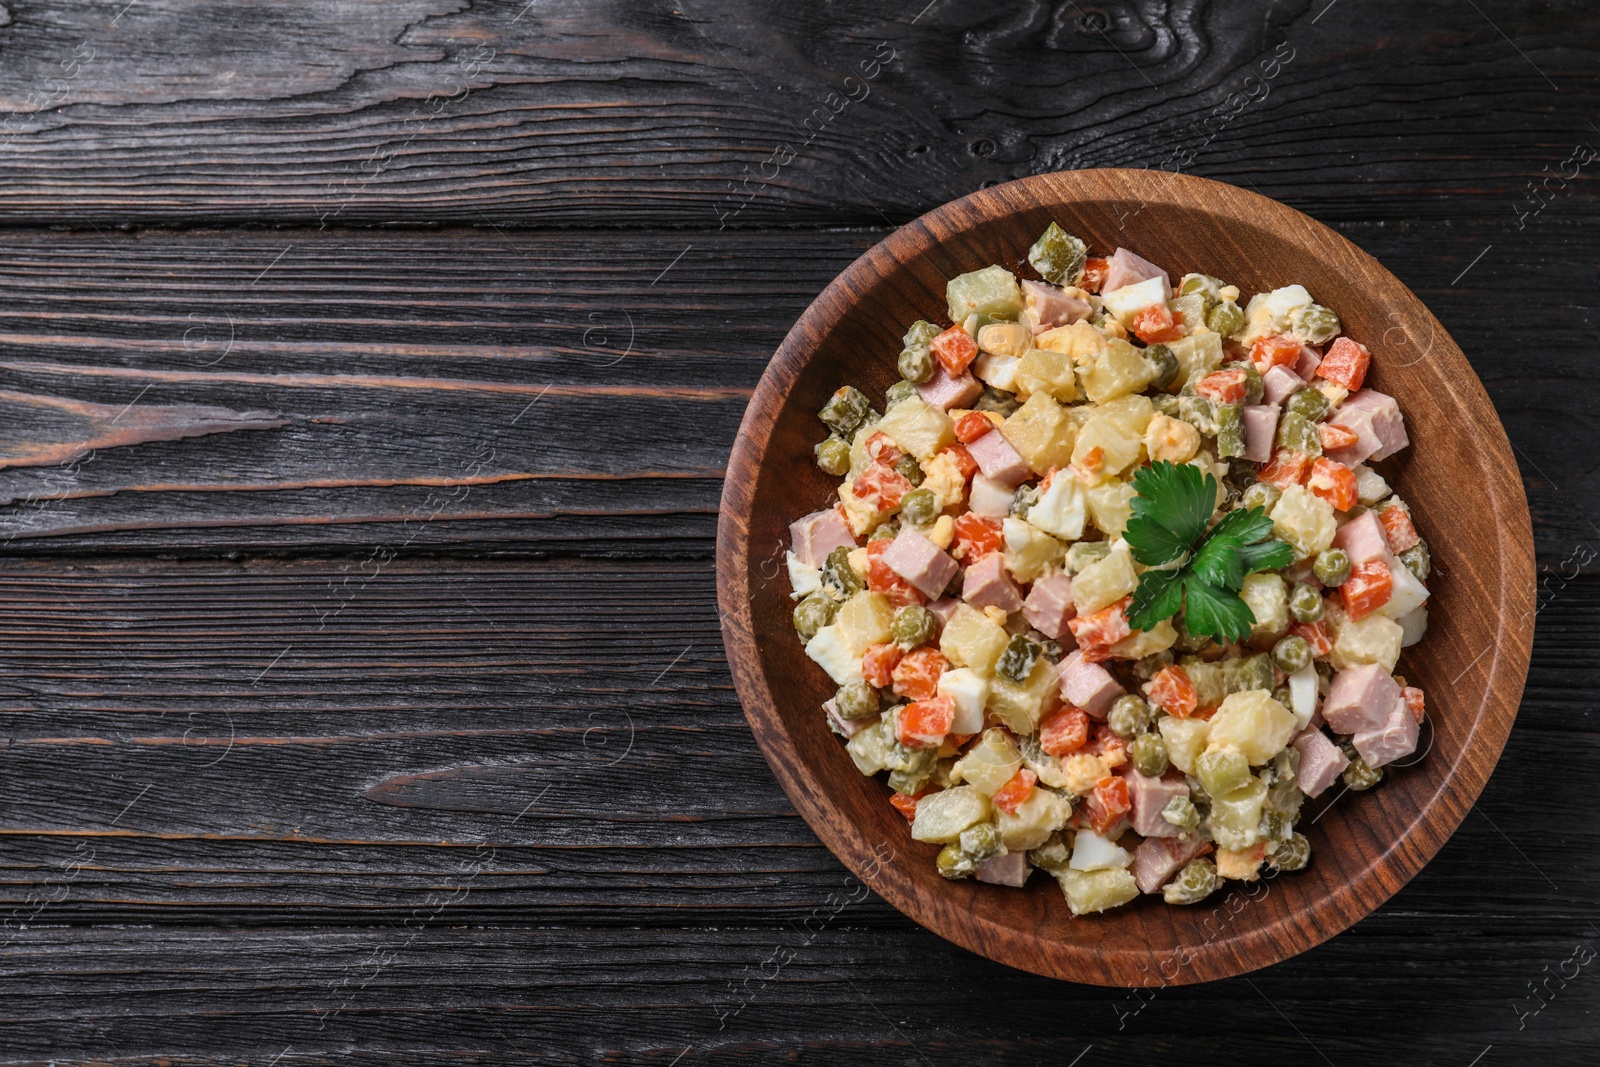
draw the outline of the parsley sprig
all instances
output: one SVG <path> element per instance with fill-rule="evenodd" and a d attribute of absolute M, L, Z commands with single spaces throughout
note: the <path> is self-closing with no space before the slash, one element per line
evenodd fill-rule
<path fill-rule="evenodd" d="M 1250 607 L 1238 596 L 1245 574 L 1284 567 L 1293 562 L 1293 548 L 1283 540 L 1268 539 L 1273 524 L 1262 507 L 1230 511 L 1207 533 L 1207 526 L 1217 498 L 1218 484 L 1213 476 L 1192 465 L 1160 461 L 1139 470 L 1133 479 L 1132 513 L 1123 535 L 1135 559 L 1149 569 L 1142 574 L 1127 616 L 1130 626 L 1145 631 L 1182 610 L 1184 627 L 1191 636 L 1209 636 L 1239 640 L 1248 636 L 1255 619 Z"/>

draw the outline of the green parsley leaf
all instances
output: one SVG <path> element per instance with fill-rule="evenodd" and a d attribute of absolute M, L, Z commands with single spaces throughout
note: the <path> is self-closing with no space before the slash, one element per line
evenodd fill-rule
<path fill-rule="evenodd" d="M 1294 560 L 1294 551 L 1292 546 L 1281 540 L 1274 539 L 1242 547 L 1238 553 L 1238 558 L 1245 574 L 1268 570 L 1276 570 L 1289 566 Z"/>
<path fill-rule="evenodd" d="M 1143 631 L 1148 630 L 1161 621 L 1174 615 L 1182 608 L 1183 571 L 1179 569 L 1167 570 L 1150 570 L 1142 574 L 1126 616 L 1128 623 L 1132 628 Z"/>
<path fill-rule="evenodd" d="M 1239 640 L 1248 636 L 1255 619 L 1252 611 L 1244 601 L 1232 592 L 1215 587 L 1193 573 L 1186 575 L 1183 583 L 1186 596 L 1184 621 L 1185 629 L 1193 636 L 1208 636 Z"/>
<path fill-rule="evenodd" d="M 1271 533 L 1272 523 L 1262 508 L 1232 510 L 1218 522 L 1195 555 L 1189 569 L 1213 586 L 1235 592 L 1241 589 L 1243 575 L 1259 568 L 1244 566 L 1241 550 Z"/>
<path fill-rule="evenodd" d="M 1137 495 L 1131 500 L 1131 514 L 1123 534 L 1136 560 L 1147 567 L 1161 566 L 1179 559 L 1205 531 L 1207 522 L 1215 506 L 1218 486 L 1215 478 L 1191 465 L 1159 461 L 1135 473 L 1132 483 Z"/>

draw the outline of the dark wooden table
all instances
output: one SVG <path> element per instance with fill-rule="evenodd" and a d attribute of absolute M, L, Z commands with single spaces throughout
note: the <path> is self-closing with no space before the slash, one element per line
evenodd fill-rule
<path fill-rule="evenodd" d="M 301 1066 L 339 1063 L 898 1064 L 1594 1064 L 1600 1054 L 1600 769 L 1596 306 L 1600 301 L 1600 12 L 1583 2 L 926 3 L 377 0 L 312 4 L 3 0 L 0 35 L 0 539 L 0 791 L 0 1063 Z M 1535 657 L 1517 730 L 1482 801 L 1438 860 L 1378 913 L 1321 948 L 1245 979 L 1138 995 L 1036 979 L 953 948 L 860 890 L 796 817 L 753 744 L 724 666 L 711 573 L 720 473 L 747 396 L 790 322 L 837 271 L 896 225 L 973 188 L 1042 170 L 1114 165 L 1177 168 L 1262 191 L 1331 224 L 1379 258 L 1427 301 L 1475 363 L 1522 461 L 1544 576 Z"/>

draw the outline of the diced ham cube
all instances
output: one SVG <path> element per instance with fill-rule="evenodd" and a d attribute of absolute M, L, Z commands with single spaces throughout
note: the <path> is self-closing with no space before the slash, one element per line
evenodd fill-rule
<path fill-rule="evenodd" d="M 1092 310 L 1091 305 L 1081 299 L 1071 296 L 1056 286 L 1033 280 L 1022 280 L 1021 287 L 1026 305 L 1032 310 L 1035 321 L 1032 332 L 1036 335 L 1050 329 L 1070 324 L 1086 318 Z"/>
<path fill-rule="evenodd" d="M 1107 260 L 1107 272 L 1100 291 L 1105 294 L 1147 279 L 1160 277 L 1163 281 L 1164 299 L 1171 300 L 1170 279 L 1165 271 L 1127 249 L 1119 247 Z"/>
<path fill-rule="evenodd" d="M 1244 405 L 1241 414 L 1245 444 L 1244 459 L 1256 463 L 1265 463 L 1270 459 L 1279 415 L 1279 408 L 1272 404 Z M 1273 371 L 1280 371 L 1282 367 L 1274 367 Z"/>
<path fill-rule="evenodd" d="M 951 376 L 942 364 L 935 361 L 933 373 L 929 379 L 916 387 L 919 395 L 924 402 L 945 411 L 955 408 L 965 408 L 981 395 L 983 386 L 970 371 L 964 371 L 958 376 Z"/>
<path fill-rule="evenodd" d="M 968 567 L 963 578 L 962 598 L 968 603 L 979 608 L 994 606 L 1009 614 L 1021 610 L 1023 601 L 1017 586 L 1005 569 L 1002 553 L 990 553 Z"/>
<path fill-rule="evenodd" d="M 969 510 L 982 517 L 1003 519 L 1008 516 L 1015 497 L 1015 488 L 980 473 L 974 476 L 971 483 L 968 502 Z M 996 433 L 987 436 L 1000 436 Z"/>
<path fill-rule="evenodd" d="M 1162 809 L 1175 797 L 1189 797 L 1189 786 L 1181 774 L 1161 778 L 1147 777 L 1133 768 L 1126 776 L 1131 805 L 1130 818 L 1133 830 L 1146 837 L 1176 837 L 1182 832 L 1162 816 Z"/>
<path fill-rule="evenodd" d="M 838 733 L 847 738 L 852 737 L 866 727 L 875 724 L 877 720 L 873 718 L 857 719 L 853 720 L 842 717 L 837 711 L 835 698 L 829 698 L 822 706 L 830 722 Z"/>
<path fill-rule="evenodd" d="M 1021 888 L 1024 885 L 1032 869 L 1027 860 L 1025 851 L 1017 850 L 984 860 L 977 865 L 974 876 L 980 882 Z"/>
<path fill-rule="evenodd" d="M 1340 407 L 1328 416 L 1327 421 L 1356 433 L 1358 439 L 1355 445 L 1328 454 L 1328 458 L 1353 468 L 1359 463 L 1382 460 L 1408 446 L 1409 440 L 1397 402 L 1391 396 L 1369 389 L 1362 389 L 1349 396 Z"/>
<path fill-rule="evenodd" d="M 1032 470 L 1001 433 L 993 432 L 982 436 L 968 446 L 969 450 L 984 476 L 1004 485 L 1014 487 L 1034 476 Z"/>
<path fill-rule="evenodd" d="M 790 524 L 791 550 L 802 563 L 819 567 L 825 562 L 829 554 L 838 547 L 856 548 L 857 544 L 845 519 L 835 509 L 825 509 L 810 514 Z"/>
<path fill-rule="evenodd" d="M 961 604 L 960 600 L 952 597 L 933 601 L 926 605 L 927 609 L 936 617 L 941 628 L 947 624 Z"/>
<path fill-rule="evenodd" d="M 1344 551 L 1349 558 L 1352 568 L 1373 561 L 1388 562 L 1389 554 L 1387 543 L 1382 526 L 1373 511 L 1366 511 L 1359 516 L 1339 526 L 1333 541 L 1334 546 Z"/>
<path fill-rule="evenodd" d="M 1147 894 L 1158 892 L 1180 868 L 1207 849 L 1208 844 L 1200 834 L 1187 834 L 1177 837 L 1148 837 L 1134 852 L 1129 869 L 1140 891 Z"/>
<path fill-rule="evenodd" d="M 1303 345 L 1297 362 L 1294 367 L 1295 373 L 1307 383 L 1312 379 L 1322 360 L 1322 355 L 1319 349 L 1308 345 Z"/>
<path fill-rule="evenodd" d="M 1295 392 L 1305 387 L 1305 381 L 1292 370 L 1284 366 L 1274 366 L 1262 378 L 1262 399 L 1265 404 L 1278 405 Z"/>
<path fill-rule="evenodd" d="M 1355 734 L 1352 740 L 1357 751 L 1370 767 L 1378 768 L 1413 753 L 1417 747 L 1420 725 L 1402 696 L 1397 696 L 1386 720 L 1379 727 Z"/>
<path fill-rule="evenodd" d="M 1303 732 L 1292 744 L 1301 755 L 1296 784 L 1309 797 L 1317 797 L 1333 784 L 1350 763 L 1343 751 L 1318 729 L 1312 728 Z"/>
<path fill-rule="evenodd" d="M 1343 670 L 1335 674 L 1322 707 L 1322 715 L 1332 730 L 1342 734 L 1352 734 L 1380 728 L 1390 716 L 1396 700 L 1400 698 L 1400 686 L 1381 664 L 1369 664 Z"/>
<path fill-rule="evenodd" d="M 930 599 L 940 596 L 959 570 L 956 561 L 921 534 L 911 528 L 903 528 L 880 558 L 883 563 Z"/>
<path fill-rule="evenodd" d="M 1081 650 L 1074 650 L 1063 660 L 1060 668 L 1061 694 L 1066 702 L 1082 709 L 1095 719 L 1104 719 L 1112 703 L 1125 692 L 1112 675 L 1097 663 L 1086 660 Z"/>
<path fill-rule="evenodd" d="M 1033 584 L 1022 608 L 1023 617 L 1033 627 L 1048 637 L 1058 640 L 1069 633 L 1067 622 L 1077 614 L 1071 591 L 1072 585 L 1070 576 L 1061 572 L 1038 578 Z"/>

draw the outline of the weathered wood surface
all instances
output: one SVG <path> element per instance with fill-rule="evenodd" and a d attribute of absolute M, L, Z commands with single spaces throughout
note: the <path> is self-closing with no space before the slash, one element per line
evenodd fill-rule
<path fill-rule="evenodd" d="M 31 399 L 0 410 L 0 447 L 74 443 L 40 403 L 210 407 L 288 424 L 101 450 L 67 467 L 0 467 L 0 699 L 6 742 L 0 764 L 0 1063 L 681 1063 L 1073 1063 L 1227 1059 L 1238 1062 L 1592 1063 L 1600 985 L 1575 946 L 1600 947 L 1600 864 L 1590 796 L 1600 748 L 1593 346 L 1600 237 L 1592 165 L 1558 179 L 1575 144 L 1598 144 L 1600 22 L 1588 4 L 1213 4 L 823 5 L 425 2 L 220 5 L 3 0 L 0 58 L 0 391 Z M 1335 226 L 1416 289 L 1473 360 L 1520 454 L 1545 578 L 1533 668 L 1517 730 L 1479 806 L 1441 855 L 1389 905 L 1339 939 L 1246 981 L 1161 992 L 1149 1001 L 1017 975 L 944 944 L 872 898 L 835 907 L 859 893 L 793 813 L 752 744 L 723 665 L 710 563 L 720 475 L 745 397 L 792 320 L 830 277 L 895 224 L 987 182 L 1056 167 L 1165 164 L 1264 191 Z M 886 41 L 896 55 L 806 146 L 805 119 Z M 786 143 L 796 154 L 767 182 L 759 169 Z M 1281 40 L 1294 58 L 1267 74 Z"/>

